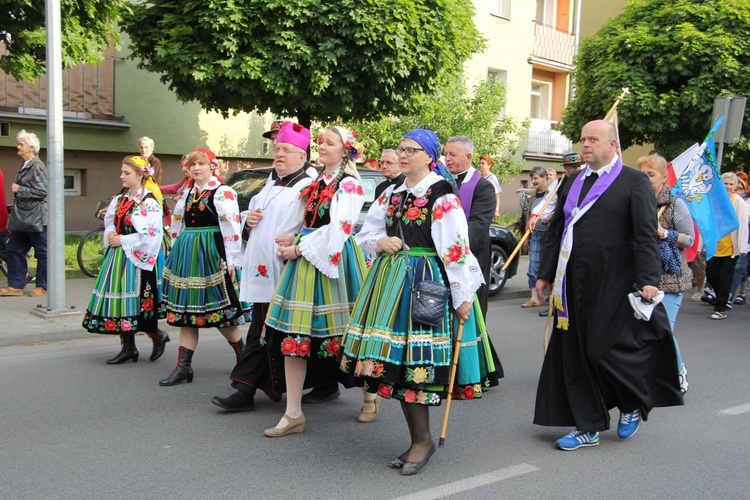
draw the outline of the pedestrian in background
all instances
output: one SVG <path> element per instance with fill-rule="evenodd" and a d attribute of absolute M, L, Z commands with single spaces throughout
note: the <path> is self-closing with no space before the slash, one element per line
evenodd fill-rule
<path fill-rule="evenodd" d="M 47 296 L 47 264 L 48 176 L 46 167 L 38 157 L 40 142 L 36 134 L 22 130 L 17 135 L 17 154 L 23 158 L 23 163 L 16 175 L 15 181 L 11 185 L 11 189 L 14 194 L 14 204 L 7 228 L 11 233 L 6 245 L 6 262 L 8 266 L 8 287 L 0 289 L 0 296 L 23 296 L 26 279 L 28 268 L 26 255 L 32 247 L 37 261 L 36 278 L 36 287 L 28 293 L 30 297 Z"/>
<path fill-rule="evenodd" d="M 144 159 L 153 167 L 154 173 L 152 177 L 157 184 L 161 184 L 162 174 L 163 172 L 161 162 L 154 154 L 155 142 L 149 137 L 145 136 L 138 139 L 138 145 L 141 156 Z"/>
<path fill-rule="evenodd" d="M 666 310 L 675 342 L 681 390 L 684 395 L 688 389 L 687 370 L 683 361 L 677 340 L 674 334 L 676 321 L 683 299 L 683 293 L 692 288 L 691 274 L 683 249 L 692 247 L 694 240 L 694 229 L 693 220 L 688 208 L 683 200 L 670 194 L 670 189 L 668 185 L 667 161 L 658 154 L 641 157 L 637 160 L 636 167 L 647 175 L 656 196 L 658 212 L 658 235 L 660 239 L 661 273 L 659 288 L 665 294 L 662 302 Z"/>

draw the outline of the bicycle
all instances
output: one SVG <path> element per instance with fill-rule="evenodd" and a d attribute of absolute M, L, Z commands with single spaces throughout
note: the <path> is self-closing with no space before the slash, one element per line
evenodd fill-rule
<path fill-rule="evenodd" d="M 85 235 L 79 244 L 77 251 L 77 258 L 79 266 L 82 272 L 88 276 L 93 278 L 97 277 L 100 271 L 105 250 L 104 241 L 104 226 L 103 222 L 101 226 L 92 230 Z M 165 259 L 171 248 L 171 238 L 169 235 L 169 227 L 167 224 L 163 233 L 163 238 L 161 246 Z M 95 217 L 103 221 L 106 214 L 109 202 L 100 200 L 95 212 Z M 165 206 L 167 198 L 165 198 Z"/>

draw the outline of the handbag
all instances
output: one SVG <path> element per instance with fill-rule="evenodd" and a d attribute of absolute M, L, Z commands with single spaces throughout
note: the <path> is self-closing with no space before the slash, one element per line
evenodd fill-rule
<path fill-rule="evenodd" d="M 675 245 L 677 238 L 670 235 L 665 239 L 659 239 L 660 257 L 662 267 L 665 273 L 672 274 L 678 274 L 681 268 L 681 258 L 679 249 Z M 663 205 L 659 210 L 657 214 L 657 221 L 664 211 L 667 205 Z"/>
<path fill-rule="evenodd" d="M 25 206 L 22 207 L 17 197 L 9 212 L 9 218 L 7 227 L 10 232 L 42 232 L 44 229 L 44 208 L 41 202 L 33 201 L 21 203 Z"/>
<path fill-rule="evenodd" d="M 402 242 L 402 247 L 406 263 L 407 274 L 411 290 L 411 314 L 413 322 L 433 326 L 437 326 L 441 324 L 444 318 L 445 310 L 450 294 L 449 288 L 444 285 L 432 280 L 423 280 L 415 284 L 408 258 L 402 227 L 402 222 L 399 216 L 398 221 L 399 232 Z M 404 195 L 399 212 L 401 212 L 406 197 Z"/>

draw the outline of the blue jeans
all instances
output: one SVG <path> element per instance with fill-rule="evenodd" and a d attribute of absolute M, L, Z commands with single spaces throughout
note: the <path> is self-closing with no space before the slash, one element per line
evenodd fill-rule
<path fill-rule="evenodd" d="M 678 369 L 680 372 L 684 370 L 685 366 L 682 360 L 678 343 L 674 334 L 674 327 L 679 310 L 683 297 L 683 293 L 665 293 L 662 303 L 666 310 L 669 319 L 670 325 L 673 335 L 677 357 L 677 361 Z"/>
<path fill-rule="evenodd" d="M 20 232 L 16 231 L 11 234 L 6 246 L 6 261 L 8 265 L 8 286 L 17 289 L 23 289 L 26 284 L 26 277 L 28 269 L 26 255 L 33 246 L 34 250 L 34 255 L 37 261 L 36 282 L 36 286 L 41 288 L 48 289 L 47 278 L 47 226 L 44 226 L 43 232 Z"/>
<path fill-rule="evenodd" d="M 730 289 L 730 297 L 736 297 L 736 293 L 740 283 L 744 280 L 746 281 L 748 277 L 747 274 L 748 260 L 749 256 L 746 254 L 746 255 L 738 257 L 736 262 L 732 281 Z"/>
<path fill-rule="evenodd" d="M 547 231 L 534 231 L 531 236 L 529 247 L 529 266 L 527 274 L 528 278 L 529 289 L 534 288 L 536 283 L 541 261 L 542 251 L 546 237 Z"/>

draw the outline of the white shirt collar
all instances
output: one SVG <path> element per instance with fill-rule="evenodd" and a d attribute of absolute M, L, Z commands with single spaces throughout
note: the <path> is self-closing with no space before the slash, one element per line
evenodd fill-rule
<path fill-rule="evenodd" d="M 444 178 L 434 172 L 431 172 L 421 180 L 416 186 L 409 188 L 406 185 L 406 181 L 394 188 L 393 193 L 396 193 L 404 191 L 411 193 L 418 198 L 424 196 L 430 186 L 436 182 Z"/>
<path fill-rule="evenodd" d="M 599 176 L 604 173 L 609 173 L 618 159 L 618 155 L 615 155 L 610 163 L 601 168 L 597 170 L 593 170 L 590 166 L 586 165 L 586 170 L 583 176 L 585 178 L 592 174 L 596 173 Z"/>

